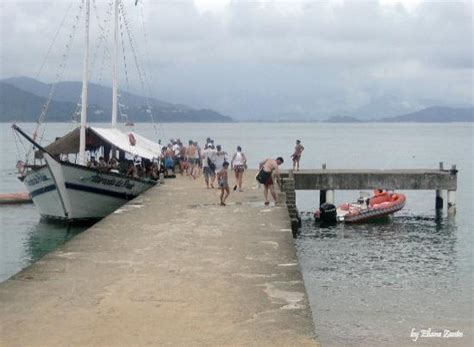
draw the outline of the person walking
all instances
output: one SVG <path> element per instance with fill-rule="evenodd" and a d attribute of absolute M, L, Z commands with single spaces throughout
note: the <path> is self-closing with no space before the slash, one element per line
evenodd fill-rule
<path fill-rule="evenodd" d="M 209 190 L 209 188 L 214 188 L 213 184 L 215 180 L 215 157 L 216 151 L 211 144 L 207 144 L 202 154 L 202 161 L 203 173 L 205 180 L 206 186 Z"/>
<path fill-rule="evenodd" d="M 178 156 L 179 162 L 179 166 L 180 174 L 183 175 L 185 171 L 187 174 L 188 168 L 188 162 L 186 154 L 187 150 L 187 149 L 181 141 L 177 144 L 179 144 L 179 158 Z"/>
<path fill-rule="evenodd" d="M 198 153 L 195 143 L 191 140 L 188 141 L 188 146 L 186 152 L 186 157 L 188 162 L 188 166 L 187 175 L 189 175 L 194 179 L 196 178 L 195 173 L 198 163 L 197 157 Z"/>
<path fill-rule="evenodd" d="M 243 174 L 245 170 L 247 161 L 246 157 L 242 150 L 241 146 L 237 146 L 237 150 L 233 157 L 231 161 L 231 170 L 233 170 L 235 174 L 235 184 L 233 188 L 234 192 L 238 186 L 240 192 L 244 191 L 242 189 Z"/>
<path fill-rule="evenodd" d="M 223 167 L 224 162 L 228 162 L 227 154 L 228 153 L 223 150 L 221 145 L 217 145 L 216 148 L 216 159 L 215 163 L 216 167 L 216 173 L 218 173 Z"/>
<path fill-rule="evenodd" d="M 225 160 L 220 171 L 218 171 L 217 176 L 218 184 L 220 191 L 221 189 L 220 200 L 220 205 L 222 206 L 226 206 L 225 202 L 230 193 L 230 191 L 228 183 L 228 174 L 227 170 L 229 166 L 229 163 Z"/>
<path fill-rule="evenodd" d="M 296 140 L 296 145 L 293 154 L 291 155 L 293 162 L 293 170 L 299 171 L 299 166 L 302 153 L 304 151 L 304 147 L 302 145 L 300 140 Z"/>
<path fill-rule="evenodd" d="M 268 191 L 270 191 L 273 198 L 276 204 L 277 199 L 273 183 L 272 174 L 274 171 L 276 179 L 280 177 L 279 172 L 279 167 L 284 161 L 282 157 L 279 157 L 275 159 L 269 159 L 271 158 L 266 159 L 259 163 L 259 172 L 256 178 L 260 183 L 264 184 L 264 191 L 265 205 L 269 205 L 268 196 Z"/>
<path fill-rule="evenodd" d="M 195 160 L 195 162 L 197 169 L 195 170 L 195 174 L 194 178 L 198 178 L 200 175 L 201 169 L 203 168 L 202 163 L 202 151 L 197 141 L 195 141 L 194 144 L 195 148 L 196 146 L 196 151 L 194 156 Z"/>

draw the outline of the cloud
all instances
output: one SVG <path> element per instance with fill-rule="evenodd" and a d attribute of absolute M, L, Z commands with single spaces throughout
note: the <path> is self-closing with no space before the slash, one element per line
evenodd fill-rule
<path fill-rule="evenodd" d="M 155 97 L 200 107 L 209 107 L 234 116 L 256 116 L 264 114 L 309 114 L 319 116 L 345 109 L 354 109 L 384 95 L 396 95 L 407 100 L 434 99 L 441 104 L 461 104 L 472 103 L 473 70 L 472 3 L 468 1 L 449 2 L 419 1 L 303 1 L 291 2 L 269 1 L 231 1 L 221 2 L 189 1 L 143 1 L 136 7 L 126 2 L 127 15 L 138 40 L 142 61 L 149 61 Z M 1 77 L 34 74 L 69 3 L 57 2 L 25 3 L 3 2 L 2 11 Z M 81 44 L 74 45 L 68 76 L 73 79 L 80 79 Z M 126 62 L 132 76 L 133 70 L 133 56 L 126 45 Z M 55 79 L 51 63 L 42 77 L 50 80 Z M 140 34 L 144 19 L 149 49 L 144 48 L 145 41 Z M 138 78 L 130 78 L 130 89 L 139 90 Z M 60 59 L 61 46 L 50 59 L 57 64 Z M 106 4 L 96 1 L 101 16 L 106 12 Z M 66 21 L 65 27 L 70 27 L 72 21 Z"/>

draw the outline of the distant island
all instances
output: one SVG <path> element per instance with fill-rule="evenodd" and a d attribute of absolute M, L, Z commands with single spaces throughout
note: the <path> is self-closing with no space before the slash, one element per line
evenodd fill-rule
<path fill-rule="evenodd" d="M 474 107 L 464 108 L 455 108 L 449 107 L 433 106 L 414 112 L 398 116 L 390 117 L 384 117 L 377 119 L 362 120 L 351 116 L 339 116 L 331 117 L 324 121 L 330 123 L 341 123 L 380 122 L 395 122 L 438 123 L 461 122 L 474 122 Z"/>
<path fill-rule="evenodd" d="M 169 103 L 152 98 L 148 99 L 120 90 L 120 104 L 119 121 L 150 122 L 152 115 L 155 122 L 233 122 L 233 119 L 210 109 L 194 109 L 188 106 Z M 18 77 L 0 80 L 0 122 L 36 122 L 49 95 L 50 85 L 28 77 Z M 50 122 L 68 122 L 79 119 L 77 112 L 80 100 L 81 88 L 81 82 L 61 82 L 56 85 L 56 90 L 49 106 L 46 120 Z M 89 92 L 88 122 L 110 122 L 112 93 L 111 88 L 92 83 L 89 83 Z"/>
<path fill-rule="evenodd" d="M 329 123 L 358 123 L 362 122 L 362 121 L 354 117 L 348 116 L 333 116 L 324 121 L 324 122 Z"/>
<path fill-rule="evenodd" d="M 392 117 L 383 118 L 377 121 L 380 122 L 417 122 L 422 123 L 439 122 L 443 123 L 454 122 L 474 122 L 474 107 L 466 108 L 438 107 L 429 107 L 419 111 L 410 113 L 403 115 Z"/>

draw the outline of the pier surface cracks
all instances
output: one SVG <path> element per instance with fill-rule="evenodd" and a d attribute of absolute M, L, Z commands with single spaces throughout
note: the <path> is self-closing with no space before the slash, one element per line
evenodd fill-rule
<path fill-rule="evenodd" d="M 262 189 L 257 189 L 254 172 L 247 172 L 244 181 L 244 192 L 232 192 L 225 207 L 219 206 L 218 190 L 206 189 L 203 184 L 182 176 L 151 189 L 37 262 L 0 285 L 0 346 L 63 346 L 218 345 L 317 346 L 311 312 L 293 241 L 289 215 L 285 206 L 264 206 Z"/>

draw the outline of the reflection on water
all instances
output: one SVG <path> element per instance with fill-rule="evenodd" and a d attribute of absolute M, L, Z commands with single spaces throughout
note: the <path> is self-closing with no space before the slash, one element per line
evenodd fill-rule
<path fill-rule="evenodd" d="M 316 328 L 321 337 L 322 342 L 330 345 L 361 344 L 365 343 L 380 344 L 387 342 L 409 343 L 408 334 L 411 328 L 445 323 L 451 327 L 459 327 L 458 319 L 465 318 L 467 322 L 472 318 L 469 307 L 463 312 L 456 301 L 457 295 L 466 295 L 465 290 L 469 290 L 469 286 L 459 283 L 457 251 L 457 226 L 453 220 L 434 217 L 419 217 L 403 215 L 375 223 L 359 224 L 340 224 L 329 226 L 322 226 L 307 218 L 303 220 L 302 230 L 296 242 L 307 289 L 313 309 Z"/>
<path fill-rule="evenodd" d="M 0 282 L 5 280 L 27 266 L 41 258 L 87 228 L 87 225 L 75 226 L 56 223 L 50 223 L 40 220 L 39 216 L 36 211 L 34 205 L 13 205 L 9 206 L 1 206 L 0 209 L 2 229 L 0 227 Z"/>
<path fill-rule="evenodd" d="M 25 247 L 27 251 L 28 257 L 30 262 L 34 262 L 55 249 L 86 229 L 88 225 L 80 225 L 80 226 L 57 223 L 52 223 L 42 219 L 36 224 L 31 226 L 28 231 L 29 237 L 27 238 Z"/>
<path fill-rule="evenodd" d="M 455 242 L 456 226 L 454 222 L 426 217 L 395 217 L 374 223 L 356 224 L 340 224 L 323 228 L 310 221 L 305 221 L 299 240 L 308 239 L 320 240 L 317 244 L 319 262 L 314 270 L 320 271 L 324 268 L 322 276 L 326 277 L 331 270 L 335 271 L 331 279 L 351 277 L 362 279 L 361 285 L 365 285 L 367 277 L 381 279 L 379 283 L 373 285 L 388 285 L 403 286 L 405 281 L 413 282 L 417 279 L 412 275 L 421 273 L 434 276 L 445 275 L 454 272 L 453 266 L 456 255 Z M 311 242 L 307 245 L 302 245 L 298 241 L 299 247 L 314 249 L 315 243 Z M 358 285 L 357 279 L 352 285 Z"/>

